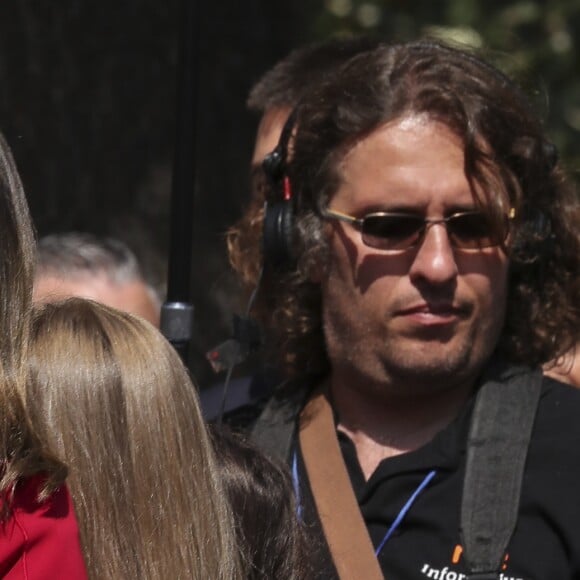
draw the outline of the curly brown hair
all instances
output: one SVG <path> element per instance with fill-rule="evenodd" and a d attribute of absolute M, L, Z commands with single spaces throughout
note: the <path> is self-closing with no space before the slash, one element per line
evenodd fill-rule
<path fill-rule="evenodd" d="M 578 197 L 557 163 L 557 153 L 545 135 L 541 122 L 523 91 L 504 74 L 472 52 L 426 40 L 380 47 L 356 56 L 307 95 L 293 113 L 293 131 L 286 130 L 280 144 L 285 174 L 292 184 L 295 221 L 292 243 L 297 262 L 282 271 L 266 267 L 254 311 L 267 333 L 266 344 L 276 352 L 289 374 L 321 374 L 329 370 L 321 321 L 321 292 L 311 275 L 313 264 L 323 264 L 327 249 L 321 212 L 340 184 L 339 162 L 349 146 L 389 121 L 411 114 L 425 114 L 449 127 L 464 142 L 465 172 L 476 200 L 499 228 L 508 210 L 515 209 L 507 250 L 511 264 L 507 314 L 498 349 L 511 362 L 536 365 L 555 359 L 571 348 L 579 340 L 580 312 L 577 301 L 580 294 L 580 206 Z M 264 201 L 279 198 L 278 186 L 257 174 L 254 183 L 254 198 L 244 217 L 230 230 L 228 241 L 231 263 L 250 287 L 258 283 L 262 262 L 261 238 Z"/>

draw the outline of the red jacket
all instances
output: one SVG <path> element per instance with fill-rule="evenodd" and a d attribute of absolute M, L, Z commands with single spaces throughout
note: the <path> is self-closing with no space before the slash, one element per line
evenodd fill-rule
<path fill-rule="evenodd" d="M 47 501 L 40 503 L 36 501 L 38 490 L 43 481 L 42 476 L 35 476 L 17 485 L 14 494 L 11 516 L 5 524 L 0 526 L 0 578 L 11 580 L 85 580 L 87 576 L 82 555 L 77 524 L 70 496 L 66 487 L 59 488 Z"/>

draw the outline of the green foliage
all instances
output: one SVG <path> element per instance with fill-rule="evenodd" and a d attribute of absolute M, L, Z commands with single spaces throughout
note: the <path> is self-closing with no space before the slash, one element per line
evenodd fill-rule
<path fill-rule="evenodd" d="M 564 163 L 580 182 L 580 44 L 580 2 L 576 0 L 524 0 L 507 2 L 502 0 L 413 0 L 326 0 L 313 23 L 311 33 L 314 38 L 322 38 L 334 34 L 366 33 L 383 37 L 390 40 L 406 40 L 427 35 L 484 49 L 502 69 L 518 78 L 537 106 L 540 114 L 545 120 L 548 133 L 557 145 Z"/>

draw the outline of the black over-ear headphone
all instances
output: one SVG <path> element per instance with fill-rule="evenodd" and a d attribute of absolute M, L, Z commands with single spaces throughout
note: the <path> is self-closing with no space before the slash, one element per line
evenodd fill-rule
<path fill-rule="evenodd" d="M 297 108 L 292 111 L 286 122 L 282 131 L 279 142 L 275 149 L 264 158 L 262 165 L 271 187 L 271 194 L 265 203 L 263 226 L 262 243 L 264 266 L 280 271 L 291 267 L 295 258 L 293 251 L 295 201 L 289 177 L 286 172 L 286 165 L 288 153 L 288 145 L 294 129 L 297 112 Z"/>

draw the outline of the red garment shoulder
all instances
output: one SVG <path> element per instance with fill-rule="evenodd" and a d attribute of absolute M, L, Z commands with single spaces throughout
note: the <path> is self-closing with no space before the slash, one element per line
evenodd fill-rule
<path fill-rule="evenodd" d="M 14 492 L 11 516 L 5 524 L 0 526 L 0 577 L 7 580 L 83 580 L 87 577 L 81 549 L 78 528 L 70 495 L 64 485 L 43 502 L 38 502 L 36 498 L 43 481 L 42 476 L 36 476 L 19 483 Z"/>

